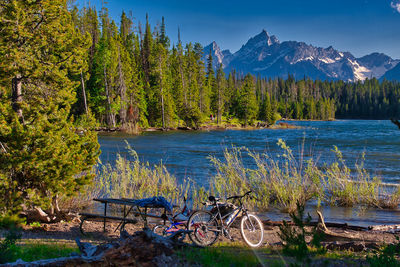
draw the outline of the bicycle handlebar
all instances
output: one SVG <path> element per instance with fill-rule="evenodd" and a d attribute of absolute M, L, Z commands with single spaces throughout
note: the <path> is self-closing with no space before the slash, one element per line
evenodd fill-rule
<path fill-rule="evenodd" d="M 226 200 L 233 199 L 237 199 L 242 198 L 252 193 L 254 191 L 249 190 L 251 191 L 246 192 L 244 195 L 236 196 L 232 196 L 227 198 Z"/>
<path fill-rule="evenodd" d="M 238 195 L 234 196 L 233 196 L 226 198 L 226 200 L 235 199 L 239 199 L 245 197 L 249 195 L 249 198 L 258 200 L 254 196 L 250 196 L 251 193 L 253 193 L 252 189 L 244 194 L 239 196 Z M 215 205 L 216 202 L 221 200 L 221 198 L 217 198 L 213 196 L 209 196 L 208 199 L 210 201 L 202 202 L 203 205 L 212 206 L 210 205 Z"/>

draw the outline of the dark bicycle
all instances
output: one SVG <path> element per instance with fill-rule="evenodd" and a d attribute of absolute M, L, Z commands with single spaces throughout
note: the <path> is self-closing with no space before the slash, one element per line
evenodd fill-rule
<path fill-rule="evenodd" d="M 253 198 L 251 195 L 252 191 L 250 191 L 240 196 L 232 196 L 227 198 L 226 200 L 237 200 L 239 204 L 237 207 L 232 205 L 234 207 L 227 212 L 220 211 L 227 206 L 227 202 L 220 202 L 221 199 L 210 196 L 209 199 L 210 202 L 205 204 L 213 207 L 212 211 L 205 211 L 203 210 L 194 212 L 190 217 L 188 221 L 188 226 L 189 236 L 193 243 L 199 246 L 209 246 L 215 243 L 221 233 L 227 238 L 233 241 L 233 239 L 230 234 L 230 228 L 236 219 L 241 216 L 240 229 L 241 235 L 246 243 L 251 247 L 258 247 L 262 245 L 264 233 L 262 222 L 257 216 L 248 212 L 243 203 L 243 198 Z"/>

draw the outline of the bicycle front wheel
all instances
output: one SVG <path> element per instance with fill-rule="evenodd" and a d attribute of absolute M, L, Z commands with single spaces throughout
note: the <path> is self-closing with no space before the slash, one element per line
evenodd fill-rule
<path fill-rule="evenodd" d="M 219 235 L 219 228 L 217 220 L 214 217 L 212 213 L 205 211 L 195 211 L 190 217 L 188 221 L 187 227 L 190 232 L 189 236 L 192 242 L 197 245 L 202 247 L 206 246 L 210 246 L 216 242 Z"/>
<path fill-rule="evenodd" d="M 240 231 L 241 229 L 241 234 L 245 242 L 251 247 L 258 247 L 262 245 L 264 235 L 264 231 L 262 223 L 260 219 L 256 216 L 252 214 L 248 214 L 242 216 Z"/>

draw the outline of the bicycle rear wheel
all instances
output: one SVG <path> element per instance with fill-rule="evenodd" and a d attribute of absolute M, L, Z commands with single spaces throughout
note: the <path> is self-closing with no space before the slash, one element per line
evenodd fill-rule
<path fill-rule="evenodd" d="M 240 231 L 241 229 L 241 234 L 245 242 L 251 247 L 257 247 L 261 246 L 263 242 L 264 232 L 263 226 L 261 220 L 256 216 L 252 214 L 248 214 L 242 216 Z"/>
<path fill-rule="evenodd" d="M 166 231 L 167 231 L 168 227 L 165 225 L 156 225 L 153 229 L 153 231 L 154 233 L 164 237 L 168 235 Z"/>
<path fill-rule="evenodd" d="M 190 232 L 189 235 L 190 238 L 193 243 L 201 247 L 210 246 L 216 242 L 218 238 L 220 232 L 218 223 L 216 219 L 214 218 L 212 213 L 205 211 L 195 211 L 190 217 L 188 221 L 187 227 Z"/>

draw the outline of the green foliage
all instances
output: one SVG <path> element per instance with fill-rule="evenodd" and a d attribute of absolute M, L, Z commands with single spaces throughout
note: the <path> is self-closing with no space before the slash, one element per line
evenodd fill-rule
<path fill-rule="evenodd" d="M 33 222 L 29 224 L 30 227 L 35 228 L 40 228 L 42 226 L 40 222 Z"/>
<path fill-rule="evenodd" d="M 1 243 L 0 246 L 0 264 L 3 263 L 14 262 L 19 259 L 21 259 L 26 262 L 28 262 L 45 259 L 49 259 L 63 257 L 68 257 L 72 253 L 78 253 L 79 249 L 74 245 L 70 245 L 61 243 L 47 244 L 43 244 L 36 242 L 32 243 L 20 244 L 16 245 L 16 243 L 20 238 L 20 233 L 14 231 L 13 233 L 9 232 Z"/>
<path fill-rule="evenodd" d="M 25 218 L 22 218 L 18 216 L 18 215 L 11 211 L 9 211 L 1 216 L 0 217 L 0 228 L 10 229 L 16 226 L 19 226 L 25 224 L 26 222 Z"/>
<path fill-rule="evenodd" d="M 400 253 L 400 244 L 399 237 L 396 237 L 398 243 L 390 244 L 379 250 L 375 251 L 374 255 L 370 256 L 367 256 L 367 261 L 370 265 L 372 267 L 379 267 L 400 266 L 400 259 L 399 261 Z"/>
<path fill-rule="evenodd" d="M 179 256 L 194 265 L 199 264 L 202 266 L 208 266 L 212 267 L 217 266 L 258 266 L 260 263 L 260 259 L 256 256 L 259 251 L 251 251 L 250 249 L 239 246 L 236 247 L 229 244 L 229 246 L 224 246 L 223 244 L 215 247 L 209 247 L 201 249 L 197 248 L 187 248 L 183 249 L 177 253 Z M 280 266 L 280 264 L 276 264 L 276 266 Z M 267 265 L 270 266 L 271 262 Z"/>
<path fill-rule="evenodd" d="M 238 115 L 237 113 L 238 118 L 242 119 L 245 126 L 254 122 L 258 113 L 258 107 L 256 99 L 255 92 L 254 78 L 250 75 L 246 75 L 243 84 L 241 88 L 239 97 L 238 102 Z"/>
<path fill-rule="evenodd" d="M 286 255 L 295 257 L 299 261 L 307 263 L 311 262 L 310 261 L 310 251 L 309 246 L 306 241 L 306 236 L 312 235 L 311 245 L 317 248 L 317 254 L 326 253 L 326 250 L 322 247 L 320 243 L 321 237 L 317 231 L 315 226 L 311 231 L 307 231 L 305 227 L 311 222 L 311 216 L 309 215 L 304 219 L 304 205 L 297 202 L 297 208 L 295 212 L 291 212 L 290 216 L 294 225 L 294 226 L 289 225 L 286 221 L 283 221 L 283 225 L 279 226 L 280 231 L 278 234 L 281 239 L 284 243 L 283 251 Z"/>
<path fill-rule="evenodd" d="M 21 231 L 15 228 L 11 228 L 5 235 L 5 239 L 0 242 L 0 264 L 2 264 L 16 260 L 16 255 L 17 257 L 19 249 L 16 245 L 16 243 L 21 237 Z"/>
<path fill-rule="evenodd" d="M 82 186 L 89 183 L 93 176 L 90 171 L 100 153 L 96 133 L 90 130 L 76 131 L 70 106 L 76 101 L 74 90 L 78 83 L 72 78 L 78 74 L 83 64 L 84 54 L 90 43 L 88 36 L 81 35 L 75 28 L 65 0 L 35 2 L 37 1 L 23 1 L 9 1 L 0 8 L 0 25 L 3 30 L 0 39 L 0 86 L 5 93 L 0 96 L 0 140 L 1 144 L 0 161 L 0 193 L 3 197 L 0 207 L 0 215 L 10 215 L 18 213 L 22 204 L 28 207 L 32 205 L 46 207 L 58 196 L 69 196 L 79 191 Z"/>

